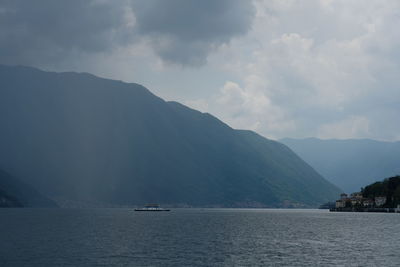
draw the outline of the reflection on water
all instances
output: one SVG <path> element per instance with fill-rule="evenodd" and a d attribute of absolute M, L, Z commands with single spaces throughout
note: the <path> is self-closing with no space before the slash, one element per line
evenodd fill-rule
<path fill-rule="evenodd" d="M 236 266 L 273 266 L 277 265 L 300 266 L 398 266 L 400 259 L 398 251 L 400 247 L 400 214 L 338 213 L 331 213 L 321 210 L 280 210 L 236 209 L 177 209 L 164 213 L 150 213 L 134 212 L 128 209 L 0 209 L 0 266 Z"/>

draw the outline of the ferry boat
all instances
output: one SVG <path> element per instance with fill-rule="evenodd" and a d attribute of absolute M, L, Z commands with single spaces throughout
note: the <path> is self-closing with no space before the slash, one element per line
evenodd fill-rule
<path fill-rule="evenodd" d="M 137 211 L 170 211 L 170 209 L 161 208 L 159 205 L 160 204 L 146 204 L 148 205 L 144 205 L 146 206 L 142 208 L 137 208 L 133 210 Z"/>

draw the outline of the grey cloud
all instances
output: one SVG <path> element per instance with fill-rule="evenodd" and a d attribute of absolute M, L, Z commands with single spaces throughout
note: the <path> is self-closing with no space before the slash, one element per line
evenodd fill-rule
<path fill-rule="evenodd" d="M 11 64 L 21 64 L 43 66 L 60 61 L 82 60 L 81 55 L 101 53 L 111 53 L 115 48 L 132 44 L 145 38 L 160 57 L 165 61 L 186 65 L 200 65 L 205 63 L 208 53 L 216 46 L 228 42 L 232 37 L 246 33 L 249 29 L 254 12 L 251 1 L 234 1 L 222 0 L 218 1 L 176 0 L 167 1 L 157 0 L 136 1 L 124 0 L 115 1 L 105 0 L 89 0 L 85 1 L 71 0 L 44 0 L 34 1 L 12 0 L 1 0 L 0 5 L 0 63 Z M 136 19 L 136 24 L 128 21 L 127 16 L 133 14 Z"/>
<path fill-rule="evenodd" d="M 0 62 L 8 64 L 24 64 L 35 65 L 65 59 L 74 54 L 100 52 L 110 50 L 115 43 L 123 42 L 126 31 L 124 24 L 124 5 L 115 4 L 111 1 L 69 1 L 47 0 L 34 1 L 8 0 L 0 2 Z"/>
<path fill-rule="evenodd" d="M 133 1 L 133 7 L 136 17 L 137 29 L 140 34 L 148 36 L 151 40 L 151 44 L 161 58 L 166 61 L 186 65 L 200 65 L 205 63 L 207 55 L 213 48 L 224 43 L 228 43 L 233 37 L 245 34 L 250 29 L 255 10 L 251 1 L 233 0 L 205 0 L 201 1 L 193 0 L 173 0 L 167 1 L 157 0 L 139 1 Z"/>

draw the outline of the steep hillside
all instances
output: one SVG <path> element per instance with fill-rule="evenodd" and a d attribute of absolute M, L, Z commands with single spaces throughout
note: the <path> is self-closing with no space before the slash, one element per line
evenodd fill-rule
<path fill-rule="evenodd" d="M 10 208 L 23 207 L 19 200 L 0 189 L 0 208 Z"/>
<path fill-rule="evenodd" d="M 386 142 L 370 140 L 322 140 L 314 138 L 306 139 L 284 139 L 280 141 L 288 146 L 327 179 L 347 192 L 352 192 L 359 191 L 361 187 L 381 179 L 381 177 L 388 177 L 400 174 L 400 142 Z"/>
<path fill-rule="evenodd" d="M 285 146 L 250 132 L 234 130 L 211 115 L 198 112 L 175 102 L 167 102 L 155 96 L 142 86 L 99 78 L 89 74 L 43 72 L 33 68 L 0 66 L 0 123 L 4 130 L 0 137 L 0 146 L 5 147 L 0 152 L 0 164 L 20 177 L 28 177 L 37 188 L 53 197 L 76 200 L 128 205 L 152 202 L 201 206 L 272 206 L 313 205 L 336 198 L 339 190 L 323 178 Z"/>
<path fill-rule="evenodd" d="M 57 206 L 54 202 L 40 194 L 34 189 L 30 186 L 24 183 L 2 170 L 0 170 L 0 207 L 55 207 Z"/>

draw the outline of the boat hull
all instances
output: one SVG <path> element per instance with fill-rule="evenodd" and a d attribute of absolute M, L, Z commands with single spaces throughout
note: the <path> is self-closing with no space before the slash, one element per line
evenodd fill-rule
<path fill-rule="evenodd" d="M 134 211 L 149 212 L 157 212 L 166 211 L 170 211 L 170 209 L 134 209 Z"/>

